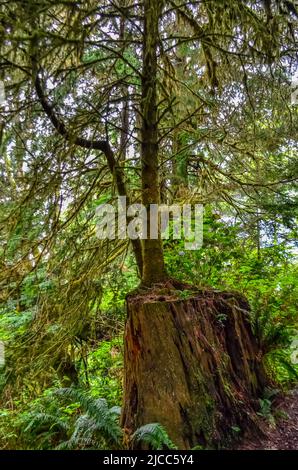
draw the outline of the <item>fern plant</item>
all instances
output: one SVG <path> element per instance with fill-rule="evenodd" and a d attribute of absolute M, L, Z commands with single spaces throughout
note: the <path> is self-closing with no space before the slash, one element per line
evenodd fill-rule
<path fill-rule="evenodd" d="M 151 423 L 140 427 L 136 430 L 132 436 L 132 444 L 143 442 L 142 443 L 148 444 L 148 446 L 154 450 L 161 450 L 165 448 L 171 449 L 175 449 L 177 448 L 174 444 L 170 439 L 165 429 L 158 423 Z"/>
<path fill-rule="evenodd" d="M 30 413 L 28 416 L 29 420 L 29 424 L 25 427 L 24 432 L 26 433 L 38 430 L 45 428 L 49 428 L 49 430 L 60 431 L 67 433 L 69 430 L 69 424 L 65 421 L 62 420 L 59 416 L 52 414 L 40 412 L 35 413 Z"/>
<path fill-rule="evenodd" d="M 281 385 L 285 385 L 289 386 L 298 382 L 298 365 L 292 362 L 290 345 L 293 338 L 297 333 L 292 323 L 281 317 L 279 311 L 275 313 L 269 302 L 269 306 L 260 305 L 259 307 L 253 309 L 251 316 L 253 326 L 256 337 L 264 354 L 263 360 L 268 374 L 271 375 L 273 380 Z"/>
<path fill-rule="evenodd" d="M 69 439 L 61 443 L 56 447 L 59 449 L 90 448 L 102 448 L 106 443 L 107 445 L 120 448 L 121 444 L 122 431 L 119 424 L 119 416 L 121 411 L 120 407 L 115 406 L 109 409 L 106 399 L 101 398 L 95 399 L 79 389 L 71 388 L 58 389 L 55 393 L 60 396 L 65 397 L 79 403 L 81 408 L 85 411 L 85 414 L 78 417 L 74 425 L 73 431 Z"/>
<path fill-rule="evenodd" d="M 292 362 L 291 357 L 291 351 L 284 349 L 275 349 L 268 352 L 264 357 L 264 363 L 266 367 L 267 371 L 279 385 L 283 387 L 287 387 L 291 385 L 297 384 L 298 380 L 298 365 Z"/>
<path fill-rule="evenodd" d="M 261 311 L 257 309 L 258 310 L 253 311 L 251 318 L 253 323 L 255 334 L 258 339 L 263 350 L 267 351 L 272 349 L 278 346 L 282 346 L 288 343 L 291 335 L 291 331 L 289 327 L 285 322 L 279 321 L 275 321 L 272 312 L 269 308 L 263 308 Z"/>
<path fill-rule="evenodd" d="M 62 439 L 67 438 L 71 428 L 69 421 L 64 418 L 59 409 L 52 413 L 41 411 L 38 410 L 27 413 L 23 413 L 21 417 L 21 435 L 29 448 L 33 447 L 39 449 L 49 449 Z"/>
<path fill-rule="evenodd" d="M 56 389 L 42 401 L 37 401 L 37 407 L 30 412 L 22 413 L 22 434 L 27 442 L 27 447 L 31 448 L 33 444 L 35 448 L 44 449 L 54 448 L 58 450 L 85 449 L 120 449 L 124 447 L 124 435 L 119 423 L 121 408 L 117 406 L 109 407 L 106 399 L 93 397 L 86 391 L 72 387 Z M 131 437 L 130 444 L 134 447 L 140 443 L 146 443 L 152 450 L 169 449 L 177 448 L 170 439 L 165 429 L 158 423 L 151 423 L 138 428 Z"/>

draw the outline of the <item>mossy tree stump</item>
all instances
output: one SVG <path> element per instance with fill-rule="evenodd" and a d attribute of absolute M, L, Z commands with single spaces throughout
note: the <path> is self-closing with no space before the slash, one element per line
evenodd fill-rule
<path fill-rule="evenodd" d="M 125 334 L 125 369 L 124 402 L 122 417 L 122 424 L 128 434 L 146 423 L 158 422 L 165 427 L 170 437 L 179 449 L 189 449 L 196 445 L 216 446 L 231 434 L 233 427 L 237 426 L 243 430 L 256 428 L 256 418 L 255 411 L 260 397 L 266 384 L 266 380 L 261 361 L 261 353 L 254 338 L 249 320 L 249 306 L 246 299 L 236 294 L 211 291 L 192 294 L 190 298 L 181 300 L 174 294 L 161 295 L 158 291 L 145 294 L 136 294 L 128 297 L 127 302 L 128 315 Z"/>

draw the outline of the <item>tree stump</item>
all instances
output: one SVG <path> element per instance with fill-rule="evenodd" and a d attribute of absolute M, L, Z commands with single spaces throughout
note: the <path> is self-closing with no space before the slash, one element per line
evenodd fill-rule
<path fill-rule="evenodd" d="M 203 291 L 190 294 L 190 298 L 181 299 L 171 291 L 164 296 L 161 290 L 152 290 L 147 293 L 131 295 L 127 300 L 127 320 L 125 334 L 125 364 L 124 403 L 122 417 L 122 426 L 128 434 L 145 424 L 157 422 L 164 426 L 173 442 L 181 449 L 189 449 L 197 445 L 212 447 L 220 445 L 239 427 L 242 431 L 257 428 L 255 411 L 266 384 L 266 378 L 261 362 L 261 352 L 254 337 L 249 319 L 249 305 L 246 299 L 238 294 L 213 291 Z"/>

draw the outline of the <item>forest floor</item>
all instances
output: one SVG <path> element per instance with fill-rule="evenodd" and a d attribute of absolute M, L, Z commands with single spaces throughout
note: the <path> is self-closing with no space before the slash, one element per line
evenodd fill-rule
<path fill-rule="evenodd" d="M 266 437 L 260 440 L 244 440 L 238 448 L 238 450 L 298 450 L 298 388 L 296 388 L 283 397 L 276 406 L 273 414 L 280 417 L 275 419 L 275 425 L 268 425 L 267 429 L 265 429 Z"/>

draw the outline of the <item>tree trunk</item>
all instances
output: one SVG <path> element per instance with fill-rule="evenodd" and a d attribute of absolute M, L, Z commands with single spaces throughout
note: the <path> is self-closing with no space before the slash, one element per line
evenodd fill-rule
<path fill-rule="evenodd" d="M 190 294 L 189 300 L 181 300 L 176 289 L 177 283 L 166 281 L 161 238 L 151 238 L 150 220 L 147 216 L 147 238 L 142 243 L 142 285 L 147 286 L 146 293 L 131 295 L 127 301 L 128 316 L 125 337 L 125 368 L 124 403 L 122 415 L 122 424 L 127 433 L 131 433 L 144 424 L 158 422 L 165 427 L 174 443 L 181 449 L 188 449 L 198 444 L 210 446 L 222 443 L 222 436 L 229 436 L 236 425 L 243 429 L 257 429 L 255 409 L 266 382 L 260 361 L 260 354 L 247 317 L 249 307 L 245 299 L 233 294 L 213 292 Z M 157 53 L 159 37 L 158 24 L 163 2 L 159 0 L 144 0 L 144 19 L 141 118 L 142 203 L 146 208 L 148 217 L 151 204 L 159 205 L 157 86 Z"/>
<path fill-rule="evenodd" d="M 162 0 L 144 0 L 144 23 L 143 46 L 142 94 L 141 107 L 142 122 L 141 137 L 142 141 L 141 150 L 142 178 L 142 202 L 147 211 L 147 237 L 143 242 L 143 273 L 142 280 L 143 284 L 149 285 L 164 280 L 166 276 L 165 271 L 163 255 L 162 243 L 160 235 L 155 239 L 150 236 L 150 204 L 159 204 L 160 199 L 159 194 L 158 159 L 158 134 L 157 111 L 157 57 L 158 35 L 158 23 L 162 5 Z"/>
<path fill-rule="evenodd" d="M 131 433 L 142 425 L 154 422 L 158 422 L 164 426 L 173 442 L 181 449 L 189 449 L 197 445 L 212 446 L 222 445 L 235 432 L 232 427 L 238 426 L 242 431 L 258 430 L 257 419 L 255 411 L 267 381 L 261 363 L 261 354 L 253 335 L 249 319 L 249 306 L 246 300 L 237 294 L 223 293 L 212 291 L 195 293 L 187 300 L 181 300 L 173 290 L 164 294 L 165 289 L 158 291 L 151 290 L 146 294 L 132 295 L 127 299 L 128 315 L 125 334 L 125 365 L 124 406 L 122 417 L 122 424 L 127 433 Z"/>
<path fill-rule="evenodd" d="M 121 123 L 120 146 L 120 150 L 119 161 L 123 163 L 126 159 L 127 152 L 129 137 L 128 139 L 129 133 L 129 88 L 127 84 L 124 84 L 121 88 L 121 94 L 123 99 L 122 103 L 121 118 Z M 125 16 L 122 16 L 120 22 L 120 26 L 119 39 L 121 42 L 125 41 L 126 25 L 126 20 Z"/>

